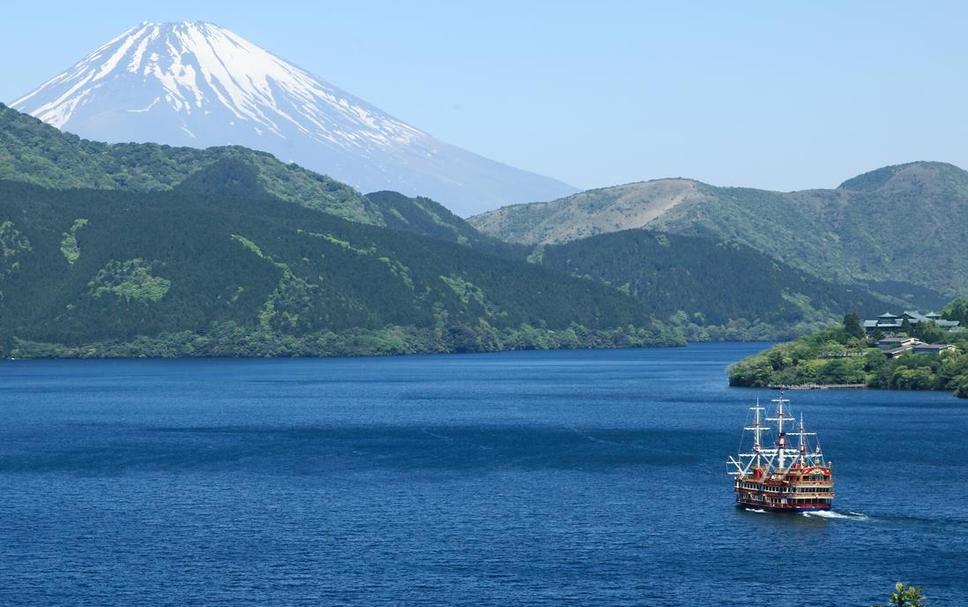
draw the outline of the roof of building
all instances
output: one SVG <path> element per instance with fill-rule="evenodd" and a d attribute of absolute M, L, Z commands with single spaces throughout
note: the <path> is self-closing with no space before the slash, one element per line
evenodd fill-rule
<path fill-rule="evenodd" d="M 914 346 L 914 350 L 941 350 L 954 349 L 955 346 L 948 344 L 931 344 L 919 343 Z"/>
<path fill-rule="evenodd" d="M 920 312 L 907 310 L 900 316 L 887 312 L 878 316 L 877 319 L 868 319 L 863 321 L 863 327 L 866 329 L 873 329 L 877 328 L 881 329 L 894 330 L 902 328 L 903 324 L 899 320 L 906 317 L 912 326 L 924 321 L 931 321 L 942 328 L 950 330 L 960 327 L 960 321 L 943 319 L 937 312 L 933 312 L 922 315 Z"/>
<path fill-rule="evenodd" d="M 909 337 L 890 337 L 878 340 L 878 344 L 887 345 L 898 343 L 918 342 L 915 338 Z"/>

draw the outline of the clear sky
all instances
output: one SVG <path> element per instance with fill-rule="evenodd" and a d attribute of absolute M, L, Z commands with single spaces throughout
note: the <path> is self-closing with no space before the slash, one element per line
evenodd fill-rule
<path fill-rule="evenodd" d="M 544 0 L 308 2 L 257 2 L 198 0 L 75 2 L 6 2 L 0 27 L 0 99 L 8 102 L 37 86 L 110 38 L 141 21 L 207 20 L 225 26 L 301 67 L 444 140 L 489 157 L 587 188 L 667 176 L 691 177 L 719 185 L 744 185 L 784 190 L 832 186 L 860 172 L 884 165 L 917 160 L 943 160 L 968 168 L 968 4 L 955 2 L 821 1 L 799 2 L 677 2 Z"/>

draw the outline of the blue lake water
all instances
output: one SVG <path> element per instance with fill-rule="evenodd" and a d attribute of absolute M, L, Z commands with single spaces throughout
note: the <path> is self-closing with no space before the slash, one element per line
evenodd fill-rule
<path fill-rule="evenodd" d="M 724 367 L 763 346 L 759 344 L 711 344 L 679 349 L 555 352 L 335 360 L 29 361 L 0 363 L 0 605 L 689 605 L 865 606 L 884 599 L 897 579 L 924 585 L 934 606 L 968 605 L 968 404 L 944 394 L 822 390 L 791 393 L 834 464 L 837 493 L 835 519 L 737 511 L 723 460 L 736 450 L 750 401 L 776 393 L 727 388 Z"/>

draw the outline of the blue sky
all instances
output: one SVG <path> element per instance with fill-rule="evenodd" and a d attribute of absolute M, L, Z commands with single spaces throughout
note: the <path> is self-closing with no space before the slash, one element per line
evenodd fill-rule
<path fill-rule="evenodd" d="M 167 0 L 144 6 L 134 2 L 48 2 L 39 5 L 22 2 L 6 4 L 0 30 L 0 55 L 3 59 L 0 99 L 9 102 L 65 68 L 104 41 L 141 21 L 209 20 L 229 28 L 336 85 L 449 142 L 493 158 L 586 188 L 668 176 L 687 176 L 720 185 L 744 185 L 784 190 L 832 186 L 866 169 L 919 159 L 943 160 L 968 168 L 968 77 L 968 5 L 942 2 L 697 2 L 573 1 L 351 2 L 240 2 Z"/>

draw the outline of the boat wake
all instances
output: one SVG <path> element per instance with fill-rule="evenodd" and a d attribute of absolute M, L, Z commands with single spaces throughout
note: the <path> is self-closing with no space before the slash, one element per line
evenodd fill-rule
<path fill-rule="evenodd" d="M 766 513 L 767 511 L 763 509 L 762 509 L 743 508 L 746 512 L 759 513 Z"/>
<path fill-rule="evenodd" d="M 849 512 L 844 513 L 832 511 L 813 511 L 801 513 L 803 514 L 801 515 L 809 518 L 816 518 L 840 520 L 847 520 L 863 522 L 872 520 L 869 516 L 865 514 L 856 512 Z"/>

